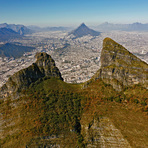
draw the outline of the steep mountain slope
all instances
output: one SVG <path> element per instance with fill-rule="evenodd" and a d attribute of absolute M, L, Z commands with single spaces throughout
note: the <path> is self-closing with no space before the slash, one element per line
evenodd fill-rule
<path fill-rule="evenodd" d="M 44 77 L 57 77 L 62 80 L 61 74 L 55 65 L 55 63 L 53 59 L 48 55 L 45 53 L 37 53 L 36 55 L 37 61 L 27 68 L 20 71 L 11 76 L 5 85 L 0 89 L 1 95 L 2 96 L 9 96 L 9 94 L 19 91 L 24 90 L 22 89 L 27 89 L 30 85 L 31 84 Z"/>
<path fill-rule="evenodd" d="M 5 102 L 1 104 L 0 112 L 2 113 L 1 119 L 3 119 L 0 126 L 1 145 L 8 148 L 11 147 L 21 148 L 28 147 L 52 147 L 56 146 L 67 147 L 76 147 L 78 144 L 78 139 L 80 131 L 80 125 L 81 103 L 81 99 L 84 99 L 76 92 L 77 86 L 70 85 L 65 83 L 58 78 L 52 78 L 45 79 L 38 81 L 25 92 L 24 91 L 23 96 L 18 99 L 12 99 L 14 100 L 9 99 Z M 7 102 L 7 106 L 5 103 Z M 72 139 L 69 138 L 72 137 Z"/>
<path fill-rule="evenodd" d="M 110 84 L 114 87 L 113 88 L 119 91 L 123 90 L 123 88 L 137 84 L 139 84 L 147 88 L 148 88 L 148 64 L 145 63 L 135 56 L 122 46 L 111 39 L 110 38 L 106 38 L 103 42 L 103 48 L 102 50 L 100 59 L 101 63 L 101 67 L 99 71 L 93 76 L 92 80 L 95 79 L 101 78 L 105 83 Z"/>
<path fill-rule="evenodd" d="M 4 28 L 11 29 L 16 32 L 20 34 L 21 35 L 23 35 L 32 33 L 34 32 L 23 25 L 18 25 L 12 24 L 2 23 L 4 24 L 0 24 L 0 28 Z"/>
<path fill-rule="evenodd" d="M 148 121 L 148 90 L 140 85 L 134 84 L 135 81 L 128 82 L 129 80 L 128 76 L 124 78 L 119 70 L 122 67 L 128 70 L 130 76 L 133 70 L 137 66 L 139 70 L 135 74 L 139 73 L 148 76 L 144 69 L 147 69 L 147 64 L 135 57 L 119 44 L 108 38 L 105 38 L 101 58 L 101 68 L 93 78 L 83 88 L 84 84 L 68 84 L 64 82 L 59 71 L 51 57 L 45 53 L 37 53 L 36 57 L 37 61 L 29 67 L 18 72 L 12 76 L 10 78 L 6 84 L 1 89 L 1 95 L 5 98 L 0 100 L 0 143 L 3 148 L 16 147 L 14 148 L 54 147 L 69 148 L 84 147 L 109 147 L 114 148 L 119 147 L 123 148 L 128 147 L 138 148 L 139 147 L 148 147 L 148 125 L 146 124 Z M 124 81 L 126 80 L 128 88 L 117 91 L 115 89 L 119 90 L 120 86 Z M 138 77 L 138 82 L 144 84 L 146 81 L 145 76 L 143 79 Z M 110 69 L 113 65 L 114 71 L 117 69 L 117 74 L 110 73 Z M 128 65 L 124 63 L 125 58 L 128 63 Z M 113 83 L 117 81 L 120 81 L 116 85 Z M 112 81 L 112 76 L 115 81 Z"/>
<path fill-rule="evenodd" d="M 16 32 L 11 29 L 7 28 L 0 28 L 0 41 L 6 41 L 12 39 L 19 38 L 23 37 L 18 33 Z"/>
<path fill-rule="evenodd" d="M 87 35 L 96 36 L 100 35 L 100 32 L 95 31 L 89 28 L 83 23 L 82 23 L 79 27 L 68 34 L 71 35 L 71 34 L 75 36 L 77 38 Z"/>
<path fill-rule="evenodd" d="M 33 50 L 34 49 L 36 48 L 25 46 L 19 46 L 14 44 L 8 43 L 0 45 L 0 57 L 7 57 L 11 58 L 9 57 L 18 58 L 22 56 L 24 56 L 22 55 L 26 52 L 29 52 Z"/>
<path fill-rule="evenodd" d="M 3 147 L 14 147 L 18 148 L 25 147 L 52 147 L 56 146 L 69 147 L 75 147 L 79 145 L 78 140 L 80 136 L 80 123 L 81 105 L 81 101 L 83 98 L 78 92 L 79 86 L 70 84 L 66 84 L 63 80 L 60 73 L 51 57 L 45 53 L 37 53 L 36 55 L 37 61 L 29 67 L 18 72 L 11 77 L 6 84 L 2 87 L 1 92 L 1 96 L 4 92 L 7 96 L 11 94 L 8 98 L 2 99 L 0 103 L 0 120 L 1 118 L 0 127 L 0 134 L 1 140 L 0 142 Z M 70 141 L 69 137 L 73 137 Z M 14 94 L 17 92 L 17 95 Z"/>

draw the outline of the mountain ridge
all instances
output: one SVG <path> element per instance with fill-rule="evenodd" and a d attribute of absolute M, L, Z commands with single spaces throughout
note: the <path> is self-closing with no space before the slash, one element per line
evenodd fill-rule
<path fill-rule="evenodd" d="M 0 28 L 0 41 L 7 41 L 11 39 L 21 38 L 22 36 L 20 34 L 9 28 Z"/>
<path fill-rule="evenodd" d="M 83 87 L 83 84 L 69 84 L 64 82 L 58 69 L 55 65 L 55 63 L 51 56 L 45 53 L 37 53 L 36 55 L 37 61 L 29 67 L 18 72 L 12 76 L 10 78 L 7 83 L 3 86 L 0 94 L 6 95 L 4 99 L 0 99 L 0 134 L 1 138 L 0 143 L 4 148 L 14 147 L 18 148 L 33 147 L 83 147 L 81 148 L 90 147 L 136 147 L 148 147 L 148 139 L 147 134 L 148 130 L 147 126 L 148 118 L 147 119 L 148 111 L 148 90 L 137 84 L 128 87 L 122 91 L 115 91 L 120 89 L 119 84 L 112 82 L 112 78 L 117 79 L 123 75 L 123 77 L 128 79 L 125 75 L 126 71 L 124 69 L 120 71 L 121 66 L 128 66 L 123 62 L 127 62 L 130 67 L 136 66 L 135 63 L 139 62 L 138 67 L 147 68 L 147 64 L 142 62 L 128 51 L 121 45 L 109 38 L 105 38 L 103 44 L 103 48 L 101 54 L 101 72 L 100 70 L 95 74 L 90 83 L 87 83 L 87 87 Z M 141 74 L 141 69 L 136 72 Z"/>
<path fill-rule="evenodd" d="M 106 22 L 104 23 L 103 23 L 99 25 L 94 27 L 95 29 L 103 31 L 110 31 L 114 30 L 127 31 L 148 31 L 148 23 L 144 24 L 137 22 L 130 24 L 115 24 Z"/>
<path fill-rule="evenodd" d="M 21 25 L 12 24 L 2 23 L 4 24 L 0 24 L 0 28 L 4 28 L 11 29 L 16 32 L 20 35 L 23 35 L 32 33 L 34 32 L 26 27 L 27 26 Z"/>
<path fill-rule="evenodd" d="M 36 32 L 40 32 L 53 31 L 67 31 L 71 30 L 71 27 L 66 27 L 62 26 L 56 27 L 42 27 L 31 25 L 32 26 L 28 26 L 26 27 Z"/>

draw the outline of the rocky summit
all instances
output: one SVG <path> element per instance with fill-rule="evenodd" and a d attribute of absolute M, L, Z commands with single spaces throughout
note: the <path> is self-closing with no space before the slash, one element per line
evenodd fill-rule
<path fill-rule="evenodd" d="M 121 45 L 109 38 L 105 38 L 103 42 L 103 48 L 101 54 L 100 60 L 101 64 L 101 68 L 98 71 L 93 77 L 92 79 L 96 79 L 101 78 L 104 82 L 112 85 L 114 89 L 118 90 L 119 91 L 123 90 L 123 88 L 137 84 L 141 84 L 143 86 L 147 88 L 148 86 L 148 64 L 141 60 L 131 53 Z"/>
<path fill-rule="evenodd" d="M 36 56 L 36 62 L 32 64 L 32 65 L 25 69 L 23 69 L 16 73 L 10 77 L 6 84 L 5 84 L 0 88 L 1 96 L 7 96 L 12 93 L 20 91 L 29 87 L 31 84 L 44 77 L 50 78 L 51 77 L 57 77 L 63 80 L 63 77 L 62 79 L 61 74 L 57 67 L 56 68 L 54 60 L 51 57 L 51 56 L 45 53 L 37 53 Z"/>

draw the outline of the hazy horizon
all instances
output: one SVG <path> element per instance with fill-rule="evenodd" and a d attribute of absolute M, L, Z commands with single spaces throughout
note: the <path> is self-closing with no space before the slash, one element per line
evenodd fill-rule
<path fill-rule="evenodd" d="M 73 1 L 63 0 L 43 0 L 45 1 L 37 0 L 4 0 L 6 1 L 0 0 L 1 3 L 0 8 L 0 12 L 1 16 L 0 19 L 0 23 L 17 24 L 22 24 L 27 26 L 31 25 L 42 26 L 40 27 L 49 26 L 77 26 L 81 24 L 83 22 L 87 24 L 89 26 L 97 25 L 106 22 L 117 24 L 130 24 L 135 22 L 148 23 L 147 21 L 148 9 L 147 10 L 148 1 L 144 0 L 126 0 L 122 1 L 116 0 L 108 0 L 104 1 L 96 0 L 91 1 L 87 0 L 77 0 Z"/>

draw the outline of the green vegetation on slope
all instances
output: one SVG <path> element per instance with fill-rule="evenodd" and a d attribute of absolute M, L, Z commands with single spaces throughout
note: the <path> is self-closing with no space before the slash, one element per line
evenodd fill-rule
<path fill-rule="evenodd" d="M 142 82 L 147 82 L 147 77 L 146 72 L 143 76 L 143 72 L 141 69 L 146 69 L 142 61 L 141 64 L 140 69 L 136 70 L 137 75 L 133 75 L 133 70 L 135 73 L 135 67 L 132 67 L 132 73 L 125 63 L 118 61 L 122 58 L 133 66 L 132 63 L 135 57 L 131 56 L 127 56 L 107 54 L 101 58 L 103 66 L 92 79 L 84 84 L 68 84 L 62 81 L 63 79 L 60 72 L 55 65 L 55 64 L 51 57 L 45 53 L 39 53 L 36 55 L 37 59 L 35 64 L 15 74 L 10 79 L 14 81 L 9 80 L 4 87 L 1 92 L 5 92 L 1 95 L 12 95 L 12 97 L 6 98 L 0 102 L 0 119 L 2 119 L 0 123 L 0 134 L 2 147 L 7 148 L 12 147 L 19 148 L 30 147 L 28 148 L 41 147 L 51 147 L 51 146 L 64 148 L 79 147 L 87 147 L 87 144 L 93 143 L 93 134 L 89 136 L 90 141 L 86 141 L 87 132 L 84 133 L 84 129 L 88 131 L 93 124 L 95 118 L 99 123 L 99 118 L 103 118 L 105 117 L 109 118 L 133 147 L 148 147 L 148 138 L 147 134 L 148 130 L 146 123 L 148 122 L 148 91 Z M 131 82 L 135 80 L 129 79 L 128 81 L 128 77 L 137 78 L 141 76 L 137 82 L 132 85 L 125 85 L 122 89 L 118 88 L 123 86 L 123 80 Z M 121 45 L 114 45 L 114 41 L 108 44 L 114 49 L 122 47 Z M 18 84 L 19 91 L 13 88 L 14 84 Z M 122 49 L 120 54 L 127 49 Z M 23 89 L 24 85 L 27 90 Z M 140 59 L 136 59 L 137 63 Z M 120 89 L 120 92 L 115 91 Z M 119 65 L 122 63 L 123 66 Z M 101 73 L 103 74 L 101 78 Z M 117 77 L 112 77 L 113 75 Z"/>
<path fill-rule="evenodd" d="M 113 123 L 121 132 L 125 139 L 127 139 L 131 146 L 135 148 L 142 147 L 148 147 L 148 124 L 147 126 L 148 118 L 148 90 L 139 85 L 136 85 L 132 87 L 127 88 L 123 91 L 121 92 L 117 92 L 113 89 L 111 85 L 109 85 L 105 84 L 102 80 L 99 79 L 95 81 L 88 85 L 88 87 L 83 90 L 83 92 L 85 96 L 85 100 L 82 100 L 82 104 L 84 105 L 80 123 L 84 126 L 85 124 L 88 128 L 92 123 L 94 119 L 98 119 L 104 117 L 108 117 Z M 86 133 L 82 130 L 82 134 L 85 140 Z M 87 141 L 85 141 L 86 143 L 85 144 L 87 145 Z"/>
<path fill-rule="evenodd" d="M 29 147 L 41 147 L 55 145 L 59 145 L 64 148 L 65 147 L 83 147 L 87 146 L 87 141 L 85 141 L 85 134 L 81 131 L 82 127 L 81 126 L 85 124 L 89 125 L 94 118 L 109 117 L 114 124 L 121 132 L 131 145 L 132 146 L 148 146 L 147 139 L 147 115 L 148 91 L 139 85 L 135 85 L 134 87 L 130 87 L 119 93 L 114 90 L 111 85 L 105 84 L 102 80 L 98 79 L 87 86 L 87 88 L 82 88 L 82 84 L 68 84 L 64 82 L 57 78 L 44 78 L 37 81 L 26 91 L 22 92 L 23 96 L 18 99 L 12 100 L 9 97 L 6 101 L 1 101 L 0 107 L 3 117 L 4 121 L 2 125 L 4 129 L 3 134 L 1 141 L 1 145 L 5 148 L 12 147 L 19 148 L 23 148 L 27 145 Z M 137 139 L 141 139 L 138 141 Z"/>
<path fill-rule="evenodd" d="M 54 141 L 50 142 L 51 137 L 59 137 L 59 139 L 63 138 L 63 135 L 68 137 L 70 135 L 75 137 L 70 144 L 75 145 L 75 144 L 79 145 L 78 141 L 81 136 L 80 133 L 81 129 L 80 122 L 81 114 L 82 110 L 81 101 L 83 98 L 77 91 L 79 86 L 75 85 L 70 85 L 60 80 L 55 78 L 51 78 L 40 82 L 36 82 L 32 88 L 26 92 L 22 92 L 25 94 L 17 100 L 11 100 L 9 99 L 0 105 L 3 112 L 3 117 L 8 122 L 3 124 L 7 126 L 4 133 L 5 137 L 0 143 L 5 147 L 24 147 L 26 144 L 32 146 L 32 140 L 35 144 L 37 140 L 39 145 L 44 146 L 45 142 L 49 145 Z M 65 143 L 60 142 L 58 143 L 63 145 Z M 11 124 L 11 126 L 8 125 Z M 11 130 L 11 135 L 10 133 Z"/>

